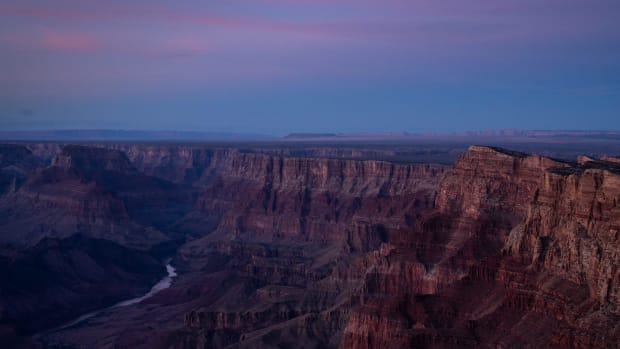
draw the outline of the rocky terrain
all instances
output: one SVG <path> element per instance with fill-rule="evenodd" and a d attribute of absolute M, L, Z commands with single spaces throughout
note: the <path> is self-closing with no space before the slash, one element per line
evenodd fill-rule
<path fill-rule="evenodd" d="M 384 149 L 264 147 L 117 143 L 81 145 L 17 144 L 0 147 L 0 243 L 0 341 L 15 347 L 216 348 L 468 348 L 620 348 L 619 301 L 620 160 L 612 156 L 561 160 L 492 147 L 470 146 L 453 165 L 378 160 L 416 152 L 412 149 L 396 154 Z M 45 332 L 81 314 L 145 292 L 164 272 L 162 258 L 169 256 L 180 274 L 173 286 L 136 305 L 111 309 L 71 327 Z"/>
<path fill-rule="evenodd" d="M 400 242 L 390 243 L 393 252 L 385 256 L 382 267 L 371 280 L 372 290 L 368 301 L 352 312 L 341 344 L 342 348 L 393 346 L 448 348 L 466 347 L 557 348 L 610 348 L 620 346 L 616 292 L 618 245 L 616 238 L 619 219 L 620 172 L 616 164 L 602 161 L 571 163 L 486 147 L 472 147 L 458 161 L 440 185 L 435 207 L 417 229 L 410 230 Z M 397 281 L 410 270 L 415 278 L 404 284 Z M 417 258 L 407 256 L 407 250 Z"/>

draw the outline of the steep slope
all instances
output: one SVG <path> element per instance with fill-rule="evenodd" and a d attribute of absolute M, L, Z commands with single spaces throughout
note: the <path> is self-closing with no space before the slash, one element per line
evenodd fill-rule
<path fill-rule="evenodd" d="M 211 346 L 271 347 L 275 346 L 336 347 L 345 324 L 352 297 L 359 290 L 361 279 L 358 270 L 363 270 L 364 254 L 379 247 L 397 227 L 413 224 L 420 212 L 432 205 L 436 187 L 444 174 L 444 167 L 436 165 L 400 165 L 378 161 L 290 158 L 230 151 L 216 154 L 200 178 L 206 192 L 198 199 L 197 206 L 200 216 L 219 217 L 212 233 L 183 247 L 179 263 L 186 263 L 191 270 L 201 270 L 203 275 L 195 287 L 201 289 L 200 308 L 186 314 L 183 338 L 198 345 Z M 206 280 L 219 280 L 207 287 Z"/>
<path fill-rule="evenodd" d="M 433 201 L 435 184 L 444 171 L 441 165 L 400 165 L 379 161 L 361 161 L 275 157 L 266 155 L 240 153 L 233 151 L 212 159 L 212 166 L 203 173 L 201 180 L 207 189 L 197 202 L 198 208 L 203 212 L 222 215 L 219 230 L 237 235 L 249 233 L 248 239 L 272 240 L 287 237 L 304 241 L 327 241 L 341 239 L 343 233 L 352 222 L 364 222 L 370 224 L 382 224 L 390 228 L 405 224 L 412 219 L 417 207 L 427 206 Z"/>
<path fill-rule="evenodd" d="M 35 156 L 33 154 L 29 149 L 22 145 L 6 144 L 0 144 L 0 196 L 7 193 L 15 192 L 23 183 L 31 172 L 38 166 L 42 165 L 43 161 Z"/>
<path fill-rule="evenodd" d="M 351 299 L 361 291 L 367 252 L 375 250 L 401 227 L 413 225 L 422 211 L 433 205 L 436 187 L 446 171 L 444 166 L 423 164 L 395 164 L 386 162 L 284 157 L 228 150 L 213 151 L 194 182 L 203 192 L 196 202 L 195 209 L 176 226 L 179 230 L 190 232 L 195 238 L 181 248 L 174 263 L 183 273 L 175 286 L 153 301 L 168 309 L 170 319 L 181 315 L 181 321 L 158 326 L 160 330 L 149 330 L 152 326 L 148 321 L 124 327 L 123 333 L 103 344 L 96 339 L 84 344 L 85 333 L 98 333 L 97 326 L 58 333 L 50 338 L 52 342 L 123 347 L 162 347 L 173 346 L 224 347 L 229 345 L 247 347 L 268 347 L 294 345 L 308 347 L 337 347 L 351 306 Z"/>
<path fill-rule="evenodd" d="M 51 166 L 38 169 L 30 175 L 19 189 L 2 197 L 0 201 L 0 241 L 25 246 L 32 246 L 45 237 L 67 237 L 77 233 L 118 242 L 124 245 L 145 248 L 170 239 L 158 230 L 180 218 L 192 207 L 193 195 L 191 190 L 166 181 L 139 173 L 122 152 L 114 150 L 68 145 L 53 160 Z"/>
<path fill-rule="evenodd" d="M 128 152 L 127 158 L 114 151 L 96 164 L 58 157 L 44 181 L 27 183 L 17 192 L 43 188 L 51 183 L 70 183 L 65 174 L 112 194 L 108 201 L 121 203 L 123 225 L 168 227 L 188 238 L 173 261 L 182 274 L 173 287 L 130 311 L 107 314 L 106 324 L 91 323 L 50 335 L 51 342 L 77 346 L 105 346 L 121 348 L 325 348 L 466 348 L 620 348 L 618 245 L 620 222 L 620 168 L 613 158 L 582 157 L 575 163 L 491 147 L 471 146 L 450 169 L 437 165 L 283 156 L 287 151 L 139 145 L 112 145 Z M 171 190 L 182 196 L 164 199 Z M 70 168 L 80 162 L 79 172 Z M 110 212 L 104 204 L 99 212 Z"/>
<path fill-rule="evenodd" d="M 560 162 L 547 158 L 485 147 L 472 147 L 458 161 L 441 185 L 434 212 L 429 213 L 420 229 L 407 232 L 398 243 L 390 242 L 393 250 L 378 264 L 391 266 L 367 275 L 368 299 L 352 312 L 340 348 L 418 347 L 427 348 L 494 347 L 525 348 L 607 348 L 620 346 L 618 319 L 617 277 L 618 245 L 615 239 L 620 217 L 620 173 L 616 165 L 601 161 L 587 161 L 581 164 Z M 416 258 L 403 258 L 402 250 L 415 245 Z M 413 277 L 403 278 L 403 271 L 411 270 Z"/>
<path fill-rule="evenodd" d="M 2 156 L 2 164 L 24 169 L 23 179 L 0 197 L 0 327 L 13 329 L 6 332 L 0 343 L 16 332 L 23 335 L 58 325 L 80 314 L 147 291 L 155 281 L 165 273 L 165 268 L 159 259 L 167 244 L 173 244 L 174 233 L 163 234 L 159 229 L 180 217 L 192 207 L 193 193 L 175 184 L 139 173 L 122 152 L 107 149 L 78 146 L 66 146 L 53 160 L 50 166 L 43 167 L 43 161 L 34 163 L 31 151 L 20 146 L 12 146 L 11 157 Z"/>
<path fill-rule="evenodd" d="M 97 309 L 131 296 L 144 293 L 165 273 L 159 260 L 149 254 L 129 249 L 109 241 L 92 239 L 79 234 L 65 239 L 44 239 L 35 246 L 18 252 L 0 251 L 0 284 L 2 284 L 0 295 L 0 323 L 7 323 L 15 327 L 20 334 L 28 334 L 60 324 L 91 310 Z"/>

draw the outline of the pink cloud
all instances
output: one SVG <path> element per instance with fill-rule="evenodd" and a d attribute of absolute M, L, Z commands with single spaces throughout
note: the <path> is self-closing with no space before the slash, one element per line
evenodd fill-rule
<path fill-rule="evenodd" d="M 136 4 L 93 2 L 91 6 L 83 6 L 83 0 L 59 0 L 63 6 L 54 6 L 0 5 L 0 17 L 27 17 L 56 20 L 79 25 L 90 24 L 96 21 L 123 20 L 195 24 L 208 28 L 219 27 L 290 34 L 323 39 L 368 39 L 388 37 L 415 39 L 420 37 L 427 41 L 468 41 L 474 38 L 482 37 L 500 42 L 504 41 L 562 39 L 566 40 L 578 37 L 589 39 L 605 32 L 607 36 L 618 32 L 601 27 L 605 25 L 611 27 L 616 23 L 598 18 L 582 25 L 573 25 L 584 17 L 582 11 L 569 13 L 552 22 L 548 21 L 550 11 L 561 11 L 562 7 L 539 4 L 533 5 L 533 0 L 517 2 L 484 3 L 480 1 L 465 2 L 454 0 L 438 1 L 374 0 L 334 0 L 333 4 L 368 8 L 361 17 L 338 20 L 307 17 L 276 18 L 250 14 L 235 16 L 204 10 L 191 11 L 186 8 L 168 7 L 155 4 Z M 328 0 L 259 0 L 265 5 L 307 6 L 318 3 L 324 6 L 332 2 Z M 67 40 L 66 45 L 53 39 L 51 46 L 77 49 L 89 47 L 85 39 Z M 291 9 L 293 15 L 300 12 Z M 191 43 L 180 44 L 191 47 Z M 556 5 L 560 0 L 551 1 Z"/>
<path fill-rule="evenodd" d="M 167 47 L 172 50 L 193 53 L 206 52 L 210 48 L 210 44 L 205 40 L 190 38 L 179 38 L 169 41 Z"/>
<path fill-rule="evenodd" d="M 99 48 L 100 44 L 96 38 L 90 35 L 78 32 L 46 32 L 42 40 L 43 47 L 50 49 L 65 50 L 88 51 L 93 51 Z"/>
<path fill-rule="evenodd" d="M 204 25 L 214 25 L 255 30 L 263 30 L 279 32 L 293 32 L 311 34 L 328 34 L 328 31 L 323 28 L 323 24 L 311 24 L 230 16 L 213 13 L 198 13 L 176 12 L 164 7 L 153 5 L 141 5 L 137 6 L 121 5 L 99 5 L 95 8 L 89 9 L 82 7 L 60 8 L 36 8 L 20 6 L 0 6 L 0 16 L 9 16 L 28 17 L 68 21 L 85 20 L 105 20 L 123 18 L 154 20 L 161 20 L 171 22 L 192 23 Z"/>
<path fill-rule="evenodd" d="M 135 5 L 99 3 L 91 8 L 80 6 L 58 7 L 41 7 L 37 8 L 21 6 L 0 6 L 0 15 L 38 18 L 68 21 L 114 20 L 119 18 L 145 20 L 156 22 L 161 21 L 173 23 L 191 23 L 203 26 L 216 26 L 256 31 L 264 31 L 326 38 L 343 37 L 394 36 L 406 36 L 411 37 L 412 33 L 406 25 L 378 20 L 346 21 L 316 21 L 266 18 L 262 17 L 232 16 L 211 11 L 207 12 L 199 11 L 194 12 L 174 10 L 166 7 L 152 4 Z M 284 0 L 261 0 L 267 4 L 274 4 L 306 6 L 313 1 L 305 0 L 296 1 Z M 385 3 L 374 0 L 358 0 L 364 4 L 385 7 Z M 404 0 L 386 0 L 388 4 L 395 5 L 409 4 Z M 351 0 L 339 0 L 335 3 L 352 5 L 358 2 Z M 424 6 L 410 5 L 423 12 L 430 10 Z M 325 4 L 330 2 L 327 0 L 315 0 Z M 455 35 L 451 31 L 446 35 Z M 426 30 L 425 35 L 430 34 Z"/>

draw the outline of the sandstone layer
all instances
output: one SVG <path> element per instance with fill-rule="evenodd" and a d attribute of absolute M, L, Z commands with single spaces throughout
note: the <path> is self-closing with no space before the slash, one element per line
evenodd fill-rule
<path fill-rule="evenodd" d="M 620 228 L 620 167 L 615 157 L 581 157 L 575 162 L 484 146 L 472 146 L 451 166 L 363 159 L 381 155 L 338 149 L 253 148 L 131 144 L 103 144 L 92 147 L 66 146 L 61 151 L 39 145 L 16 151 L 2 166 L 13 166 L 0 199 L 0 237 L 16 247 L 5 248 L 7 266 L 43 253 L 71 259 L 79 251 L 109 243 L 143 265 L 145 280 L 160 272 L 149 261 L 174 252 L 173 263 L 181 274 L 173 286 L 142 304 L 104 314 L 101 319 L 47 335 L 41 343 L 53 345 L 129 348 L 462 348 L 620 348 L 620 287 L 618 232 Z M 145 285 L 135 281 L 139 272 L 123 264 L 110 267 L 105 255 L 86 253 L 103 270 L 126 270 L 114 276 L 123 291 L 113 295 L 128 294 Z M 73 283 L 80 284 L 87 277 L 75 270 Z M 50 274 L 67 269 L 57 262 Z M 77 295 L 65 302 L 80 305 Z M 12 314 L 30 314 L 16 307 Z M 40 154 L 56 153 L 49 161 Z M 62 287 L 50 282 L 40 287 Z M 106 302 L 84 301 L 90 306 Z M 11 320 L 19 329 L 27 326 Z M 68 242 L 84 240 L 83 246 Z"/>

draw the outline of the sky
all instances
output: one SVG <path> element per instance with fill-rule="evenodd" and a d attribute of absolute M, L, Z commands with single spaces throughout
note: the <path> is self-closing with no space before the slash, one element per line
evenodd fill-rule
<path fill-rule="evenodd" d="M 104 0 L 1 0 L 0 5 L 0 130 L 87 129 L 119 129 L 242 132 L 282 135 L 292 132 L 437 132 L 510 128 L 523 129 L 620 130 L 620 0 L 248 0 L 168 1 Z"/>

